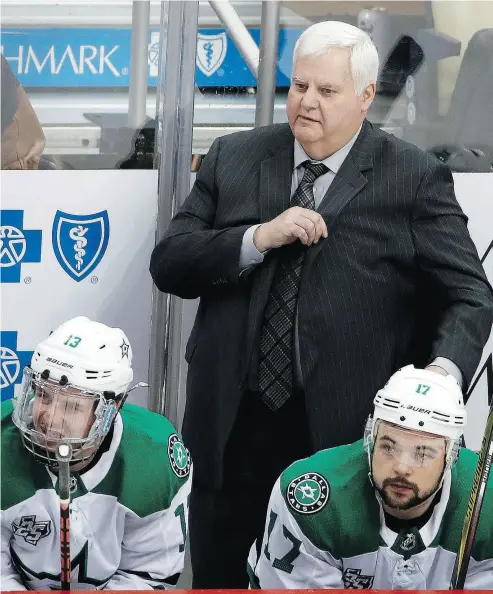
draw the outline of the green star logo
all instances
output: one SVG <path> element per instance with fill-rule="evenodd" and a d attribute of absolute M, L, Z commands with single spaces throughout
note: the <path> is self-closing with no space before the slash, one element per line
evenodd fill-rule
<path fill-rule="evenodd" d="M 296 486 L 295 496 L 298 502 L 303 505 L 308 504 L 315 502 L 319 499 L 320 495 L 320 488 L 317 482 L 311 479 L 303 481 Z"/>
<path fill-rule="evenodd" d="M 173 445 L 173 457 L 179 469 L 185 469 L 188 461 L 188 458 L 185 447 L 182 443 L 178 442 Z"/>
<path fill-rule="evenodd" d="M 180 478 L 185 478 L 190 472 L 191 463 L 189 453 L 188 451 L 177 434 L 173 434 L 169 437 L 168 444 L 168 454 L 172 471 Z"/>
<path fill-rule="evenodd" d="M 326 479 L 321 475 L 317 473 L 307 473 L 292 480 L 288 486 L 287 495 L 287 500 L 290 506 L 297 512 L 303 514 L 312 514 L 321 510 L 325 505 L 329 498 L 329 485 Z"/>

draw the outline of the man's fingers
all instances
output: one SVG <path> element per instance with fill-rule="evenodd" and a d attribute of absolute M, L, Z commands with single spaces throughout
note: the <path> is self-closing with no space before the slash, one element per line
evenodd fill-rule
<path fill-rule="evenodd" d="M 290 230 L 291 230 L 291 236 L 298 238 L 304 245 L 308 245 L 311 243 L 307 232 L 304 227 L 301 226 L 295 223 L 293 223 L 293 224 Z"/>
<path fill-rule="evenodd" d="M 318 213 L 304 208 L 302 213 L 300 213 L 300 217 L 310 220 L 314 226 L 314 234 L 313 241 L 317 243 L 321 236 L 326 237 L 328 236 L 327 229 L 325 222 L 322 216 Z"/>
<path fill-rule="evenodd" d="M 285 245 L 297 239 L 301 241 L 304 245 L 311 245 L 318 242 L 321 236 L 326 238 L 328 235 L 327 228 L 324 219 L 320 214 L 313 210 L 300 207 L 292 207 L 278 217 L 279 231 L 284 235 L 285 239 L 278 245 Z"/>
<path fill-rule="evenodd" d="M 315 222 L 308 218 L 301 216 L 295 220 L 295 224 L 304 229 L 307 235 L 308 241 L 307 245 L 311 245 L 314 241 L 318 239 L 317 235 L 317 231 Z"/>

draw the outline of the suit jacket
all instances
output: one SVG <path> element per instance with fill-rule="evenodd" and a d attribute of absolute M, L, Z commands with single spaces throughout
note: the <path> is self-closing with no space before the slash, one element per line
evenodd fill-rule
<path fill-rule="evenodd" d="M 329 236 L 307 249 L 298 298 L 300 356 L 310 433 L 315 450 L 349 443 L 360 438 L 375 394 L 398 368 L 410 363 L 423 367 L 437 356 L 447 357 L 460 367 L 466 385 L 471 381 L 493 321 L 492 292 L 467 229 L 467 220 L 455 198 L 451 171 L 433 157 L 365 122 L 355 143 L 318 208 L 327 225 Z M 244 390 L 257 388 L 258 346 L 263 314 L 280 250 L 271 250 L 259 266 L 240 274 L 239 257 L 244 232 L 255 223 L 269 221 L 289 207 L 294 139 L 287 123 L 221 137 L 214 142 L 199 171 L 193 189 L 152 254 L 150 270 L 158 289 L 185 298 L 200 298 L 199 309 L 185 354 L 188 362 L 187 397 L 183 434 L 195 462 L 195 477 L 199 485 L 212 487 L 221 485 L 223 452 Z"/>

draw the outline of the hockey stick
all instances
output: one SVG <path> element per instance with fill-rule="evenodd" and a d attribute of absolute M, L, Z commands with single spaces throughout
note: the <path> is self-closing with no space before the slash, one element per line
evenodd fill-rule
<path fill-rule="evenodd" d="M 58 446 L 56 454 L 58 465 L 59 498 L 60 502 L 60 547 L 61 569 L 61 590 L 70 591 L 71 571 L 70 542 L 70 462 L 72 455 L 72 447 L 68 444 L 62 444 Z"/>
<path fill-rule="evenodd" d="M 493 403 L 489 413 L 482 445 L 477 464 L 464 522 L 459 549 L 456 559 L 451 581 L 450 586 L 452 590 L 464 588 L 465 581 L 480 515 L 487 483 L 492 463 L 493 453 Z"/>

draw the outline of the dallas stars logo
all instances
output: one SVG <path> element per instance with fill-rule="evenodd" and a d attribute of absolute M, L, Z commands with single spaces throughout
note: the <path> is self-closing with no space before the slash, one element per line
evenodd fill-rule
<path fill-rule="evenodd" d="M 177 434 L 173 434 L 169 437 L 168 444 L 168 454 L 172 470 L 179 478 L 183 478 L 189 475 L 191 463 L 188 451 L 180 439 Z"/>
<path fill-rule="evenodd" d="M 312 514 L 321 510 L 325 505 L 329 498 L 329 485 L 326 479 L 318 473 L 307 473 L 296 478 L 291 481 L 288 487 L 287 494 L 287 500 L 290 506 L 297 512 L 303 514 Z"/>

